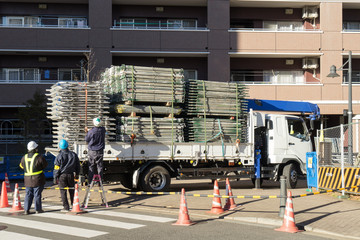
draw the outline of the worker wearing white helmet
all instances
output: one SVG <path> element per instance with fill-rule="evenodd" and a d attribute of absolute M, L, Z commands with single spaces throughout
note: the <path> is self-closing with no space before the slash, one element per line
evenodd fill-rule
<path fill-rule="evenodd" d="M 30 214 L 30 208 L 34 198 L 35 200 L 35 209 L 36 213 L 42 213 L 43 211 L 42 209 L 41 196 L 46 180 L 43 171 L 47 167 L 47 162 L 42 155 L 38 154 L 37 147 L 38 149 L 38 145 L 35 141 L 30 141 L 27 145 L 28 152 L 21 160 L 20 166 L 24 171 L 24 184 L 26 188 L 26 193 L 24 203 L 24 209 L 25 215 Z"/>
<path fill-rule="evenodd" d="M 85 140 L 88 144 L 89 167 L 88 178 L 90 184 L 93 179 L 94 174 L 99 174 L 102 179 L 103 175 L 103 154 L 105 146 L 105 135 L 106 131 L 104 127 L 102 126 L 101 125 L 101 119 L 98 117 L 93 119 L 93 123 L 95 127 L 88 131 Z M 87 128 L 85 128 L 85 131 L 87 131 Z"/>

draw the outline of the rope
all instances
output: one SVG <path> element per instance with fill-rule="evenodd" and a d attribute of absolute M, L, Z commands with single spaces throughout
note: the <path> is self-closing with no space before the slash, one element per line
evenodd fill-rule
<path fill-rule="evenodd" d="M 172 93 L 171 110 L 171 114 L 172 130 L 172 138 L 171 155 L 171 160 L 173 160 L 174 156 L 174 110 L 173 112 L 174 106 L 174 82 L 175 78 L 174 74 L 174 70 L 172 68 L 172 73 L 173 77 L 172 82 Z"/>
<path fill-rule="evenodd" d="M 149 107 L 150 113 L 150 133 L 153 134 L 154 134 L 153 123 L 152 113 L 152 109 L 150 105 Z"/>
<path fill-rule="evenodd" d="M 132 105 L 131 106 L 131 111 L 133 115 L 134 99 L 134 66 L 131 66 L 132 74 L 132 97 L 131 101 Z M 132 116 L 132 135 L 134 132 L 134 116 Z"/>
<path fill-rule="evenodd" d="M 88 100 L 88 96 L 87 83 L 85 83 L 85 129 L 87 126 L 87 110 Z"/>
<path fill-rule="evenodd" d="M 204 111 L 204 122 L 205 138 L 204 140 L 205 144 L 205 162 L 207 159 L 207 136 L 206 119 L 206 94 L 205 85 L 205 81 L 202 81 L 203 85 L 203 93 L 204 109 L 203 107 Z"/>
<path fill-rule="evenodd" d="M 235 92 L 236 98 L 236 139 L 238 139 L 239 132 L 238 127 L 238 109 L 239 111 L 238 106 L 238 85 L 236 82 L 236 94 Z"/>
<path fill-rule="evenodd" d="M 221 126 L 220 119 L 218 119 L 219 130 L 221 130 L 219 132 L 221 140 L 222 146 L 222 154 L 224 158 L 225 156 L 225 151 L 224 147 L 223 134 Z"/>

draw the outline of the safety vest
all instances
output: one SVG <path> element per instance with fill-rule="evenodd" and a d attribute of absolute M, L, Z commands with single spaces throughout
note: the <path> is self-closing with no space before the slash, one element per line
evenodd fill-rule
<path fill-rule="evenodd" d="M 33 172 L 33 167 L 34 161 L 36 157 L 37 155 L 38 157 L 38 153 L 36 153 L 31 157 L 33 158 L 28 158 L 28 154 L 25 155 L 25 176 L 29 176 L 41 174 L 43 171 L 43 170 L 35 172 Z"/>

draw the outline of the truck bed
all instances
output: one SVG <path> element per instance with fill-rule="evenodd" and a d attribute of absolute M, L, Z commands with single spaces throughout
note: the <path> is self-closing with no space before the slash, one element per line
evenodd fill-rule
<path fill-rule="evenodd" d="M 213 161 L 236 160 L 241 160 L 243 165 L 254 165 L 254 159 L 253 144 L 247 143 L 240 143 L 238 146 L 233 143 L 223 143 L 225 144 L 217 143 L 196 143 L 192 142 L 182 143 L 176 143 L 142 142 L 138 142 L 134 144 L 119 142 L 111 142 L 106 144 L 104 152 L 104 161 L 142 161 L 153 160 L 166 161 L 170 160 L 175 161 L 185 161 L 206 160 Z M 87 144 L 83 142 L 74 144 L 74 150 L 78 155 L 81 160 L 85 160 L 87 157 Z"/>

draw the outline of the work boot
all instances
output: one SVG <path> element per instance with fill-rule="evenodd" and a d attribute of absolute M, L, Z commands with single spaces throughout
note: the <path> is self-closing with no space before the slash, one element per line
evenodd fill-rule
<path fill-rule="evenodd" d="M 30 213 L 30 211 L 24 211 L 24 215 L 29 215 Z"/>
<path fill-rule="evenodd" d="M 40 209 L 42 210 L 38 210 L 37 209 L 36 214 L 44 213 L 44 210 Z"/>
<path fill-rule="evenodd" d="M 64 208 L 59 212 L 64 212 L 65 213 L 69 212 L 69 209 Z"/>

